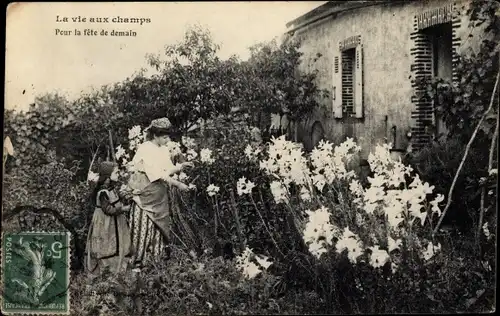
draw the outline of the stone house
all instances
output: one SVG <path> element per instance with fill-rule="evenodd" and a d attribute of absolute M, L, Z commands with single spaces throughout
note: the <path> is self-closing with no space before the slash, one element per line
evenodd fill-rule
<path fill-rule="evenodd" d="M 409 0 L 403 1 L 330 1 L 295 19 L 287 24 L 287 33 L 302 41 L 303 59 L 300 70 L 309 71 L 315 69 L 319 71 L 317 82 L 320 88 L 330 91 L 330 97 L 321 101 L 322 106 L 316 110 L 311 117 L 297 124 L 297 140 L 303 143 L 306 149 L 311 149 L 322 137 L 338 144 L 348 137 L 353 137 L 363 149 L 362 156 L 367 156 L 377 143 L 391 142 L 396 152 L 406 152 L 410 146 L 417 149 L 429 142 L 435 132 L 442 132 L 444 127 L 436 116 L 431 100 L 422 100 L 416 79 L 437 77 L 453 81 L 457 79 L 456 70 L 457 55 L 468 49 L 473 49 L 466 11 L 470 2 L 466 0 Z"/>

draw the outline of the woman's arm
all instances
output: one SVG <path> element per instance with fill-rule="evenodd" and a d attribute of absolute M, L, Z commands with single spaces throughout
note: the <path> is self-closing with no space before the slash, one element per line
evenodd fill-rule
<path fill-rule="evenodd" d="M 173 166 L 172 170 L 169 170 L 171 175 L 178 173 L 179 173 L 187 166 L 183 163 L 187 162 L 187 160 L 182 154 L 178 154 L 172 157 Z"/>
<path fill-rule="evenodd" d="M 174 160 L 173 158 L 174 163 L 182 163 L 188 161 L 184 153 L 183 151 L 183 153 L 178 153 L 176 156 L 175 154 Z"/>
<path fill-rule="evenodd" d="M 179 163 L 175 165 L 173 163 L 172 166 L 166 170 L 167 172 L 167 176 L 171 176 L 175 174 L 180 172 L 189 167 L 193 167 L 193 163 L 191 162 L 187 162 L 187 161 L 185 162 Z"/>
<path fill-rule="evenodd" d="M 172 185 L 173 185 L 183 191 L 187 191 L 189 188 L 187 185 L 182 182 L 181 182 L 170 177 L 166 177 L 164 178 L 165 182 L 166 182 Z"/>
<path fill-rule="evenodd" d="M 120 202 L 119 202 L 115 204 L 114 205 L 110 203 L 108 195 L 104 192 L 102 192 L 99 197 L 101 208 L 106 215 L 111 216 L 116 216 L 121 214 L 129 210 L 131 206 L 125 206 Z"/>

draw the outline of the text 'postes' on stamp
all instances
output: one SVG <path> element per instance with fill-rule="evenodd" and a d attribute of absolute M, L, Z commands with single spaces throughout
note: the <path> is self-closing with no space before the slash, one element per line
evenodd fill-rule
<path fill-rule="evenodd" d="M 39 314 L 68 315 L 70 310 L 69 280 L 70 276 L 70 234 L 66 232 L 32 232 L 10 233 L 6 232 L 2 236 L 2 288 L 2 314 Z"/>

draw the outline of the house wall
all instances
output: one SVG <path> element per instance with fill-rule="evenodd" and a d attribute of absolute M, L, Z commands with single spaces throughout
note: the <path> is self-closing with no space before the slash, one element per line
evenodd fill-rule
<path fill-rule="evenodd" d="M 366 157 L 376 144 L 387 140 L 394 143 L 391 128 L 396 125 L 396 148 L 405 150 L 408 144 L 407 134 L 411 129 L 412 123 L 411 116 L 416 107 L 412 102 L 412 65 L 411 49 L 414 45 L 410 37 L 414 30 L 414 21 L 415 15 L 453 3 L 446 0 L 435 0 L 431 1 L 418 1 L 402 4 L 375 5 L 340 13 L 297 30 L 295 35 L 302 40 L 301 50 L 304 54 L 300 70 L 307 71 L 318 70 L 317 84 L 323 89 L 332 90 L 333 57 L 339 54 L 339 42 L 349 37 L 360 35 L 363 47 L 364 95 L 364 118 L 349 118 L 334 119 L 332 108 L 332 96 L 326 99 L 320 100 L 322 105 L 313 115 L 298 126 L 298 141 L 304 142 L 308 148 L 310 141 L 310 133 L 314 122 L 320 121 L 324 127 L 325 138 L 335 143 L 340 143 L 347 137 L 353 137 L 362 148 L 361 156 Z M 467 29 L 468 22 L 463 18 L 463 22 L 456 34 L 466 39 L 469 33 Z M 455 1 L 458 9 L 469 1 Z M 460 11 L 462 15 L 465 19 L 465 12 Z M 318 52 L 322 57 L 317 58 Z"/>

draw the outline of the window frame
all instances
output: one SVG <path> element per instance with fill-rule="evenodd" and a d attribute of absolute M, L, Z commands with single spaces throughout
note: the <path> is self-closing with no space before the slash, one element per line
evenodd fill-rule
<path fill-rule="evenodd" d="M 338 49 L 333 56 L 332 79 L 332 110 L 334 118 L 338 119 L 349 118 L 364 119 L 364 73 L 363 50 L 363 46 L 361 40 L 361 35 L 349 37 L 339 42 Z M 343 97 L 344 89 L 344 72 L 343 61 L 345 52 L 354 49 L 352 64 L 352 111 L 347 111 L 348 105 L 346 105 Z"/>

